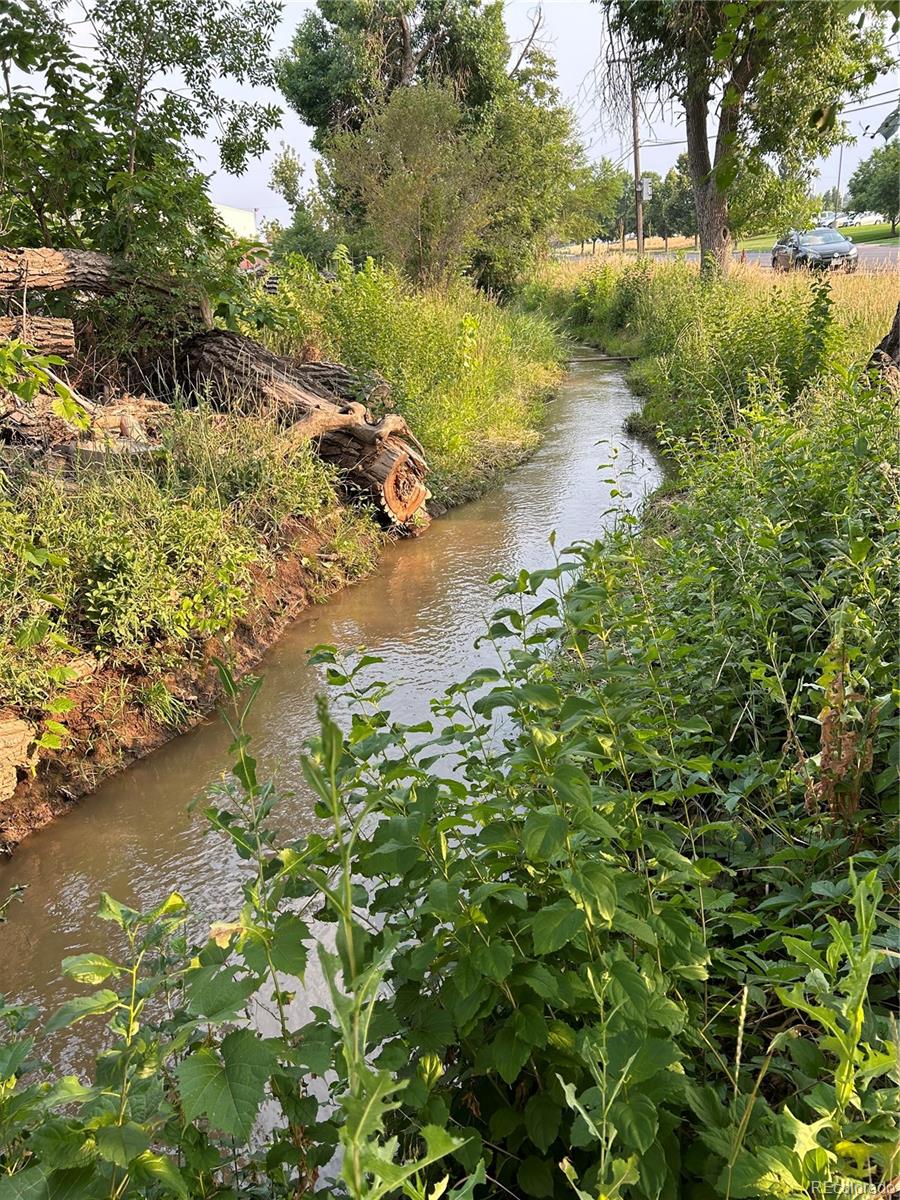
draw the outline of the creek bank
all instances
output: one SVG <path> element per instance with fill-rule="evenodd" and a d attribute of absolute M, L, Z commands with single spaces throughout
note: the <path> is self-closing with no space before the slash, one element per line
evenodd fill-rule
<path fill-rule="evenodd" d="M 251 673 L 288 627 L 307 607 L 324 603 L 338 591 L 368 574 L 377 562 L 380 547 L 397 534 L 384 533 L 373 519 L 368 537 L 366 570 L 352 569 L 329 549 L 340 520 L 340 507 L 317 523 L 289 519 L 278 532 L 277 543 L 284 548 L 273 560 L 253 564 L 249 607 L 228 634 L 209 638 L 161 677 L 177 706 L 178 721 L 157 719 L 138 698 L 138 690 L 147 677 L 132 665 L 121 667 L 84 653 L 72 664 L 77 676 L 65 689 L 75 706 L 65 714 L 66 741 L 56 749 L 38 752 L 34 745 L 41 727 L 18 707 L 0 708 L 0 858 L 10 855 L 23 840 L 67 812 L 107 780 L 208 718 L 224 697 L 215 660 L 223 660 L 237 679 Z M 421 537 L 431 521 L 500 487 L 507 473 L 531 458 L 541 444 L 542 434 L 536 433 L 517 447 L 487 454 L 483 473 L 455 492 L 451 485 L 429 500 L 426 518 L 409 526 L 404 536 Z M 548 390 L 541 398 L 545 407 L 555 394 Z"/>
<path fill-rule="evenodd" d="M 97 788 L 106 779 L 204 720 L 223 698 L 216 660 L 226 661 L 236 678 L 251 672 L 292 621 L 308 606 L 322 601 L 360 576 L 351 573 L 337 555 L 329 554 L 338 513 L 316 524 L 300 521 L 287 522 L 279 532 L 279 542 L 287 548 L 272 561 L 252 565 L 252 598 L 230 634 L 209 638 L 161 677 L 176 704 L 177 720 L 169 722 L 154 715 L 139 699 L 140 671 L 84 655 L 75 662 L 77 677 L 66 689 L 73 706 L 64 716 L 67 736 L 63 745 L 37 756 L 33 743 L 38 731 L 22 712 L 9 708 L 0 712 L 0 785 L 6 784 L 0 796 L 0 855 L 9 854 L 26 836 L 51 822 Z M 371 524 L 372 561 L 385 536 Z"/>

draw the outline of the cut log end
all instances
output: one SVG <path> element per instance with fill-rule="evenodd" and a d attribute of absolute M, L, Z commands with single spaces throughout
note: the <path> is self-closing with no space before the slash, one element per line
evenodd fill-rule
<path fill-rule="evenodd" d="M 395 526 L 407 526 L 422 509 L 429 494 L 424 483 L 427 468 L 415 438 L 400 415 L 390 412 L 375 422 L 358 398 L 359 382 L 346 368 L 331 363 L 298 364 L 277 356 L 246 337 L 218 330 L 190 337 L 181 348 L 179 367 L 185 384 L 191 390 L 210 388 L 219 404 L 226 405 L 234 398 L 274 414 L 286 427 L 285 438 L 290 444 L 309 439 L 322 459 L 339 470 L 348 490 L 373 503 L 382 517 Z"/>

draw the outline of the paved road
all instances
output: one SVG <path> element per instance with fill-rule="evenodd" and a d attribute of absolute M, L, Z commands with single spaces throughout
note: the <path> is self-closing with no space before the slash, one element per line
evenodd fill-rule
<path fill-rule="evenodd" d="M 897 272 L 900 268 L 900 244 L 876 243 L 858 245 L 859 259 L 859 269 L 868 272 Z M 746 251 L 746 261 L 758 263 L 765 268 L 771 268 L 771 250 Z M 689 261 L 697 261 L 699 257 L 698 251 L 685 251 L 669 251 L 668 257 L 673 257 L 683 252 Z M 655 257 L 664 257 L 664 251 L 653 249 L 647 252 Z M 576 259 L 593 257 L 589 252 L 583 255 L 568 255 L 564 257 Z M 627 254 L 633 257 L 634 251 L 628 250 Z"/>
<path fill-rule="evenodd" d="M 869 271 L 892 270 L 896 271 L 900 263 L 900 246 L 893 244 L 865 244 L 857 246 L 859 258 L 859 269 Z M 747 261 L 756 262 L 765 267 L 771 267 L 771 253 L 768 249 L 764 251 L 746 251 Z M 688 257 L 698 257 L 692 253 Z"/>

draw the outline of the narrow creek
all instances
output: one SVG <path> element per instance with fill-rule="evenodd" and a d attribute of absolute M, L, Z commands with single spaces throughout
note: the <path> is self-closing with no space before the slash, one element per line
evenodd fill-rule
<path fill-rule="evenodd" d="M 283 802 L 281 820 L 297 833 L 312 825 L 311 802 L 300 788 L 299 753 L 315 725 L 315 696 L 324 686 L 320 672 L 307 663 L 307 650 L 320 642 L 350 650 L 364 646 L 385 660 L 380 673 L 395 684 L 390 706 L 397 719 L 410 723 L 429 716 L 429 699 L 491 658 L 490 647 L 473 647 L 493 606 L 492 575 L 537 569 L 553 562 L 548 537 L 555 530 L 558 548 L 598 536 L 617 506 L 633 508 L 659 483 L 659 470 L 648 448 L 623 433 L 623 421 L 637 405 L 618 368 L 584 362 L 574 366 L 550 408 L 541 449 L 491 493 L 435 522 L 425 537 L 389 545 L 373 575 L 301 615 L 260 666 L 265 679 L 250 725 L 262 778 L 275 778 L 284 790 L 299 789 Z M 0 869 L 0 900 L 17 884 L 26 888 L 0 927 L 0 993 L 53 1007 L 72 992 L 73 985 L 59 975 L 62 957 L 88 950 L 106 950 L 111 929 L 94 916 L 101 890 L 137 907 L 147 907 L 177 888 L 203 920 L 232 917 L 244 869 L 218 836 L 208 832 L 202 812 L 189 809 L 192 800 L 227 771 L 228 734 L 219 718 L 209 720 L 114 778 L 59 821 L 30 837 Z M 616 471 L 598 469 L 617 453 Z"/>

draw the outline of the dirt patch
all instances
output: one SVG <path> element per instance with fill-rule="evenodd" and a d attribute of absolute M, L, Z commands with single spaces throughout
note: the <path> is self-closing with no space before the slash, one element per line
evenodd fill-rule
<path fill-rule="evenodd" d="M 68 737 L 62 749 L 42 751 L 35 770 L 30 764 L 33 751 L 14 737 L 25 727 L 18 713 L 6 711 L 1 715 L 9 726 L 9 769 L 18 771 L 19 781 L 12 795 L 0 801 L 0 854 L 8 854 L 30 833 L 48 824 L 98 787 L 101 782 L 199 722 L 217 705 L 222 696 L 215 659 L 225 659 L 236 677 L 250 672 L 300 612 L 350 582 L 346 573 L 339 569 L 323 569 L 333 531 L 327 522 L 317 528 L 296 521 L 280 531 L 279 543 L 286 548 L 273 562 L 254 566 L 250 606 L 227 639 L 211 638 L 176 667 L 160 676 L 168 695 L 176 700 L 178 720 L 174 723 L 155 718 L 139 699 L 141 685 L 149 678 L 138 669 L 100 663 L 87 654 L 74 662 L 79 677 L 66 690 L 74 705 L 64 716 Z"/>

